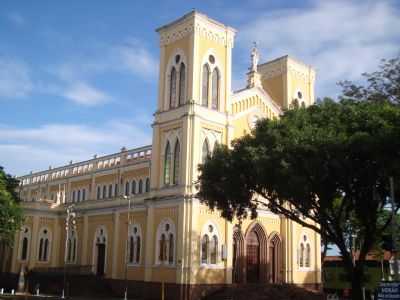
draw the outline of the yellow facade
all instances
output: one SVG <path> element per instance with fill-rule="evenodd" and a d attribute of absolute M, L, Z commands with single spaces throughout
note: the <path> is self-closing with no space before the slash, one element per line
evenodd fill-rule
<path fill-rule="evenodd" d="M 151 146 L 129 150 L 122 148 L 121 152 L 21 177 L 21 195 L 26 216 L 25 229 L 16 235 L 11 267 L 12 273 L 18 273 L 22 268 L 63 267 L 66 260 L 69 265 L 86 267 L 95 273 L 111 280 L 131 280 L 151 283 L 163 282 L 186 286 L 222 285 L 237 282 L 283 282 L 303 285 L 321 282 L 320 236 L 289 220 L 268 211 L 260 211 L 256 220 L 244 220 L 239 228 L 237 222 L 228 222 L 216 211 L 212 211 L 196 199 L 197 166 L 216 143 L 229 144 L 232 140 L 249 132 L 258 118 L 277 118 L 295 99 L 306 106 L 314 103 L 314 88 L 315 70 L 287 56 L 262 64 L 252 66 L 247 87 L 233 93 L 231 89 L 232 55 L 235 30 L 196 12 L 192 12 L 157 30 L 160 37 L 160 66 L 158 102 L 153 123 L 153 141 Z M 76 214 L 76 228 L 67 245 L 65 229 L 66 207 L 74 203 Z M 128 210 L 128 197 L 132 205 Z M 24 236 L 29 242 L 24 246 Z"/>

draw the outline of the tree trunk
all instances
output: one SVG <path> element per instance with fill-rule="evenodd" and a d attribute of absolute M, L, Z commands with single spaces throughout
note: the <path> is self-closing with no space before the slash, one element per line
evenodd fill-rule
<path fill-rule="evenodd" d="M 363 269 L 361 265 L 357 263 L 353 268 L 352 276 L 351 280 L 352 280 L 351 284 L 352 288 L 352 292 L 351 294 L 352 300 L 362 300 L 362 279 Z"/>

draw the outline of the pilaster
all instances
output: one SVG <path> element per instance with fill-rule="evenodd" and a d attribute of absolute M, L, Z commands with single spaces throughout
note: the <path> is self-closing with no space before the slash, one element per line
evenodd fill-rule
<path fill-rule="evenodd" d="M 83 215 L 83 229 L 82 248 L 82 253 L 81 264 L 83 265 L 87 265 L 88 263 L 88 256 L 87 252 L 88 248 L 88 217 L 87 215 Z"/>
<path fill-rule="evenodd" d="M 147 210 L 146 234 L 146 243 L 145 264 L 145 276 L 144 281 L 151 281 L 152 277 L 152 272 L 153 262 L 152 260 L 154 256 L 154 222 L 154 210 L 153 203 L 149 203 Z"/>
<path fill-rule="evenodd" d="M 117 273 L 118 251 L 119 235 L 119 221 L 120 213 L 116 211 L 114 211 L 113 218 L 114 223 L 113 226 L 113 244 L 112 249 L 113 253 L 112 260 L 112 273 L 111 277 L 116 279 Z"/>

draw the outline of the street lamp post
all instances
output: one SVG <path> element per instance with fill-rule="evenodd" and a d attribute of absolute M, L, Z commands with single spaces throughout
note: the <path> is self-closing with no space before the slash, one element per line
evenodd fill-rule
<path fill-rule="evenodd" d="M 128 200 L 128 208 L 127 217 L 128 221 L 127 222 L 127 237 L 126 242 L 125 261 L 125 287 L 124 300 L 127 300 L 128 298 L 128 279 L 127 277 L 128 265 L 129 257 L 128 259 L 129 251 L 129 239 L 130 235 L 129 233 L 131 221 L 130 218 L 131 201 L 131 197 L 126 195 L 124 195 L 123 198 Z"/>
<path fill-rule="evenodd" d="M 69 243 L 70 227 L 72 226 L 72 230 L 76 230 L 76 219 L 75 221 L 76 214 L 74 210 L 74 205 L 72 204 L 68 206 L 67 205 L 66 211 L 65 232 L 66 230 L 65 240 L 64 261 L 64 272 L 62 296 L 61 298 L 64 299 L 66 298 L 66 287 L 67 281 L 66 270 L 68 250 Z"/>

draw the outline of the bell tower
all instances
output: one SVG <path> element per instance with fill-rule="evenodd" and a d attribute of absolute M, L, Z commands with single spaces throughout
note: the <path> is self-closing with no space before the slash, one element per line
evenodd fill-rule
<path fill-rule="evenodd" d="M 231 93 L 231 59 L 235 30 L 195 11 L 193 11 L 168 24 L 157 29 L 160 39 L 160 53 L 158 103 L 153 125 L 152 171 L 151 188 L 160 196 L 168 196 L 180 194 L 191 194 L 198 174 L 197 167 L 204 157 L 206 152 L 210 152 L 216 143 L 227 143 L 229 132 L 228 120 L 229 106 L 229 97 Z"/>

